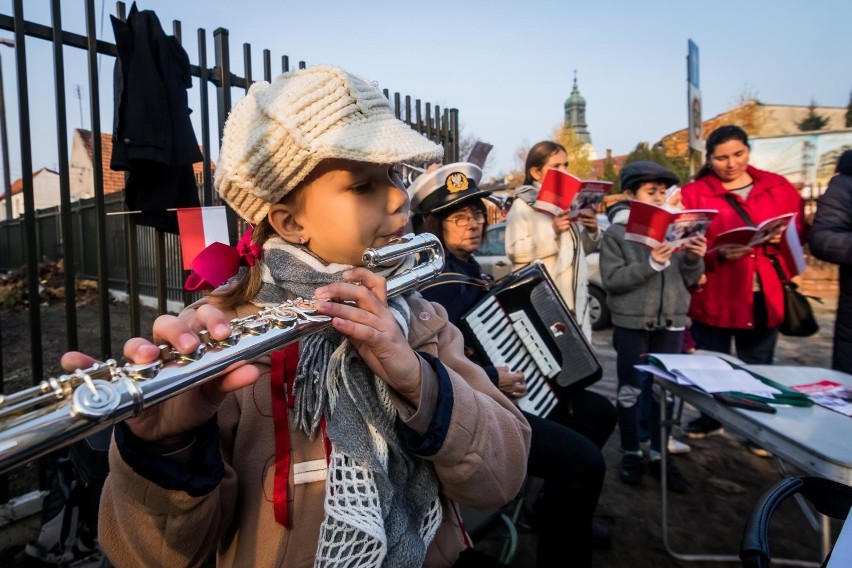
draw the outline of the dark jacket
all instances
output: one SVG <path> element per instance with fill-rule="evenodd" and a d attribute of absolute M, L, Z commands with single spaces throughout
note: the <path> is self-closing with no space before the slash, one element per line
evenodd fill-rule
<path fill-rule="evenodd" d="M 834 341 L 833 368 L 852 374 L 852 175 L 840 174 L 832 178 L 824 195 L 819 198 L 813 225 L 811 229 L 809 244 L 811 252 L 816 258 L 839 265 L 840 275 L 840 292 L 835 324 Z"/>
<path fill-rule="evenodd" d="M 202 157 L 190 119 L 187 89 L 192 86 L 189 58 L 175 37 L 166 35 L 153 11 L 138 11 L 134 3 L 126 22 L 111 17 L 118 53 L 115 72 L 115 107 L 111 169 L 127 172 L 125 198 L 128 210 L 146 213 L 136 219 L 138 223 L 152 225 L 171 232 L 178 232 L 174 213 L 166 213 L 167 209 L 199 206 L 198 189 L 191 164 L 201 161 Z"/>

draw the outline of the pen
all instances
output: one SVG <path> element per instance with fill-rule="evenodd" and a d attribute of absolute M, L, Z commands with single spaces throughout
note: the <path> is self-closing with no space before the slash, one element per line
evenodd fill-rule
<path fill-rule="evenodd" d="M 773 414 L 777 412 L 776 408 L 766 403 L 745 398 L 738 397 L 730 394 L 719 392 L 712 395 L 715 399 L 728 406 L 740 408 Z"/>

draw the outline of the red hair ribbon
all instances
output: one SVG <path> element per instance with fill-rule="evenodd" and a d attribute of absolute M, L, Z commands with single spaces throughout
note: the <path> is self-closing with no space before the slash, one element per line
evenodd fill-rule
<path fill-rule="evenodd" d="M 211 290 L 221 285 L 237 274 L 240 265 L 253 266 L 262 254 L 262 247 L 252 243 L 253 229 L 250 225 L 235 248 L 220 242 L 214 242 L 199 253 L 191 263 L 191 272 L 185 281 L 184 289 L 190 291 Z"/>
<path fill-rule="evenodd" d="M 237 245 L 237 250 L 240 258 L 241 264 L 249 266 L 254 266 L 255 262 L 261 258 L 262 252 L 262 247 L 259 245 L 252 242 L 253 232 L 253 227 L 249 226 Z"/>

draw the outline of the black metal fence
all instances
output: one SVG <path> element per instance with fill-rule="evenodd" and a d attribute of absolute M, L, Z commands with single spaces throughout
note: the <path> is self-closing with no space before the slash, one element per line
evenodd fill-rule
<path fill-rule="evenodd" d="M 151 227 L 137 225 L 135 229 L 137 248 L 138 287 L 140 296 L 157 298 L 158 292 L 157 274 L 161 264 L 165 268 L 166 288 L 166 301 L 184 302 L 186 296 L 182 289 L 185 273 L 182 268 L 180 241 L 178 235 L 165 232 L 165 258 L 160 260 L 157 248 L 158 231 Z M 128 292 L 129 287 L 127 257 L 127 247 L 125 241 L 124 192 L 117 192 L 103 196 L 107 216 L 105 220 L 107 271 L 108 277 L 107 286 L 110 291 Z M 71 202 L 71 215 L 72 233 L 75 237 L 72 262 L 78 279 L 96 280 L 98 275 L 98 254 L 96 241 L 86 238 L 87 227 L 93 227 L 98 222 L 95 198 Z M 61 212 L 59 206 L 35 211 L 37 247 L 41 261 L 66 261 L 61 232 Z M 26 266 L 25 249 L 14 244 L 25 242 L 25 228 L 23 219 L 0 222 L 0 270 L 8 272 Z"/>
<path fill-rule="evenodd" d="M 118 51 L 113 43 L 97 38 L 94 0 L 84 0 L 86 35 L 63 30 L 59 0 L 50 0 L 51 26 L 27 20 L 23 0 L 13 0 L 13 14 L 0 13 L 0 29 L 14 33 L 20 153 L 24 204 L 24 216 L 0 223 L 0 269 L 28 268 L 27 288 L 30 299 L 39 296 L 38 263 L 43 258 L 64 260 L 66 329 L 42 329 L 39 301 L 28 304 L 32 353 L 30 375 L 38 380 L 43 376 L 42 339 L 52 333 L 61 337 L 69 351 L 78 348 L 75 285 L 80 276 L 99 281 L 100 329 L 100 352 L 91 355 L 110 357 L 109 288 L 128 293 L 132 333 L 139 335 L 140 295 L 155 296 L 160 310 L 165 312 L 166 298 L 178 296 L 185 275 L 180 267 L 178 237 L 136 225 L 132 215 L 108 215 L 123 210 L 122 193 L 105 195 L 101 137 L 101 110 L 98 56 L 116 57 Z M 235 89 L 245 92 L 257 77 L 268 81 L 273 78 L 273 57 L 269 49 L 263 49 L 260 77 L 252 69 L 253 53 L 251 44 L 241 45 L 242 76 L 233 72 L 228 30 L 220 27 L 212 32 L 213 64 L 208 63 L 209 32 L 199 27 L 197 33 L 197 54 L 190 54 L 193 87 L 189 96 L 198 96 L 201 114 L 199 140 L 204 154 L 200 190 L 202 205 L 218 204 L 212 188 L 211 135 L 209 126 L 215 113 L 218 130 L 215 140 L 220 140 Z M 36 210 L 34 204 L 32 139 L 39 134 L 32 131 L 26 48 L 36 41 L 51 42 L 55 93 L 57 160 L 60 183 L 60 205 L 48 210 Z M 72 203 L 70 191 L 65 48 L 85 49 L 91 121 L 94 198 Z M 459 112 L 384 90 L 397 116 L 431 139 L 444 146 L 446 162 L 459 160 Z M 4 94 L 0 75 L 0 132 L 2 136 L 4 165 L 8 164 Z M 289 55 L 275 60 L 282 73 L 291 70 Z M 116 2 L 116 16 L 124 21 L 126 8 L 124 2 Z M 172 21 L 173 35 L 181 41 L 182 22 Z M 0 504 L 8 500 L 8 490 L 0 480 Z M 9 167 L 5 167 L 5 191 L 10 196 Z M 0 392 L 3 392 L 3 367 L 0 363 Z M 215 102 L 210 101 L 208 90 L 215 87 Z M 298 68 L 306 68 L 306 63 L 299 60 Z M 238 234 L 232 225 L 231 235 Z"/>

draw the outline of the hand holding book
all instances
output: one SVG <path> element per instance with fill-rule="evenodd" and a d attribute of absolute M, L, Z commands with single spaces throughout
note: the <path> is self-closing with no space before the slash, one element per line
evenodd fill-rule
<path fill-rule="evenodd" d="M 671 211 L 664 207 L 633 200 L 630 206 L 630 213 L 626 227 L 625 240 L 641 243 L 651 248 L 655 248 L 664 243 L 672 244 L 677 251 L 683 248 L 697 237 L 703 237 L 718 211 L 711 209 L 699 209 L 693 210 Z"/>
<path fill-rule="evenodd" d="M 584 181 L 571 174 L 554 169 L 550 169 L 546 173 L 533 206 L 539 210 L 555 216 L 564 215 L 571 220 L 577 220 L 583 212 L 595 213 L 599 205 L 612 186 L 612 182 L 595 180 L 588 180 Z"/>
<path fill-rule="evenodd" d="M 749 252 L 752 247 L 768 243 L 780 243 L 782 237 L 795 213 L 785 213 L 765 220 L 755 227 L 745 226 L 732 229 L 718 234 L 714 240 L 710 252 L 718 250 L 724 250 L 723 256 L 727 259 L 734 260 L 743 256 Z"/>

